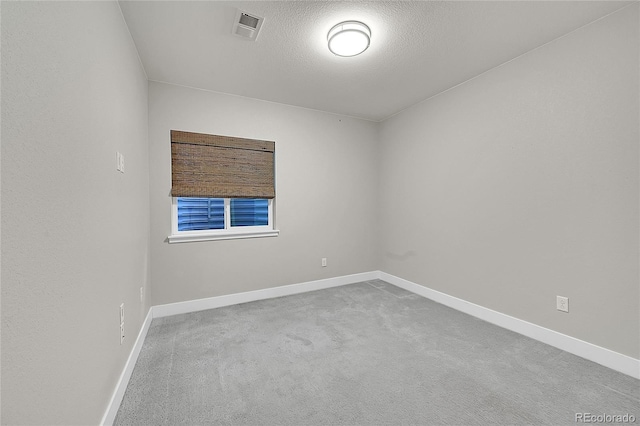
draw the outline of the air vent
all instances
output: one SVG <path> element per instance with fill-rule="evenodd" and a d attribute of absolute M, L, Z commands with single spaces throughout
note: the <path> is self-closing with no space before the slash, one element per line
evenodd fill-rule
<path fill-rule="evenodd" d="M 235 17 L 233 29 L 232 31 L 234 35 L 251 40 L 256 40 L 264 19 L 260 17 L 238 10 Z"/>
<path fill-rule="evenodd" d="M 254 17 L 245 13 L 241 13 L 239 23 L 245 26 L 249 27 L 253 29 L 256 29 L 260 20 L 256 17 Z"/>

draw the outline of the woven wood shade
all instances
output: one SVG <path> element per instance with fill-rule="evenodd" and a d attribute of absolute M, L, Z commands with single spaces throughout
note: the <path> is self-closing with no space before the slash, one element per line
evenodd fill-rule
<path fill-rule="evenodd" d="M 173 197 L 236 198 L 275 198 L 274 171 L 275 142 L 195 133 L 171 130 L 172 169 L 172 186 L 171 193 Z"/>

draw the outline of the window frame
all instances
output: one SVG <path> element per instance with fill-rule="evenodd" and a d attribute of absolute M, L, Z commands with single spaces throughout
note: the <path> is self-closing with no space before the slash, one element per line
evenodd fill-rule
<path fill-rule="evenodd" d="M 270 237 L 278 236 L 279 230 L 275 229 L 274 216 L 274 199 L 268 199 L 268 224 L 259 226 L 241 226 L 231 227 L 230 202 L 231 198 L 224 198 L 224 229 L 196 230 L 178 231 L 178 208 L 177 197 L 172 197 L 171 216 L 171 233 L 168 238 L 168 243 L 177 243 L 199 241 L 206 241 L 249 238 Z"/>

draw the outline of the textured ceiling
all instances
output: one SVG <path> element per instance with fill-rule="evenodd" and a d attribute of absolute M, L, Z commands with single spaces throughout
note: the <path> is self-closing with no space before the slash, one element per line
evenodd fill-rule
<path fill-rule="evenodd" d="M 149 79 L 376 120 L 382 120 L 418 102 L 445 90 L 625 6 L 628 2 L 604 1 L 480 1 L 468 2 L 440 1 L 409 2 L 391 1 L 357 2 L 295 1 L 218 2 L 202 1 L 119 1 Z M 335 57 L 327 50 L 326 35 L 332 26 L 343 20 L 362 20 L 372 29 L 371 46 L 363 55 L 350 58 Z M 236 8 L 266 18 L 257 41 L 247 41 L 231 34 Z"/>

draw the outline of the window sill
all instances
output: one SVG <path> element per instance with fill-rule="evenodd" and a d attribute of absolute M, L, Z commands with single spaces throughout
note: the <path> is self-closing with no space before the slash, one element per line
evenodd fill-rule
<path fill-rule="evenodd" d="M 194 232 L 175 234 L 169 235 L 168 240 L 169 243 L 180 243 L 187 242 L 208 241 L 251 238 L 272 237 L 279 236 L 279 230 L 273 230 L 269 229 L 269 230 L 237 231 L 236 230 L 224 232 L 219 232 L 214 234 L 203 232 Z"/>

